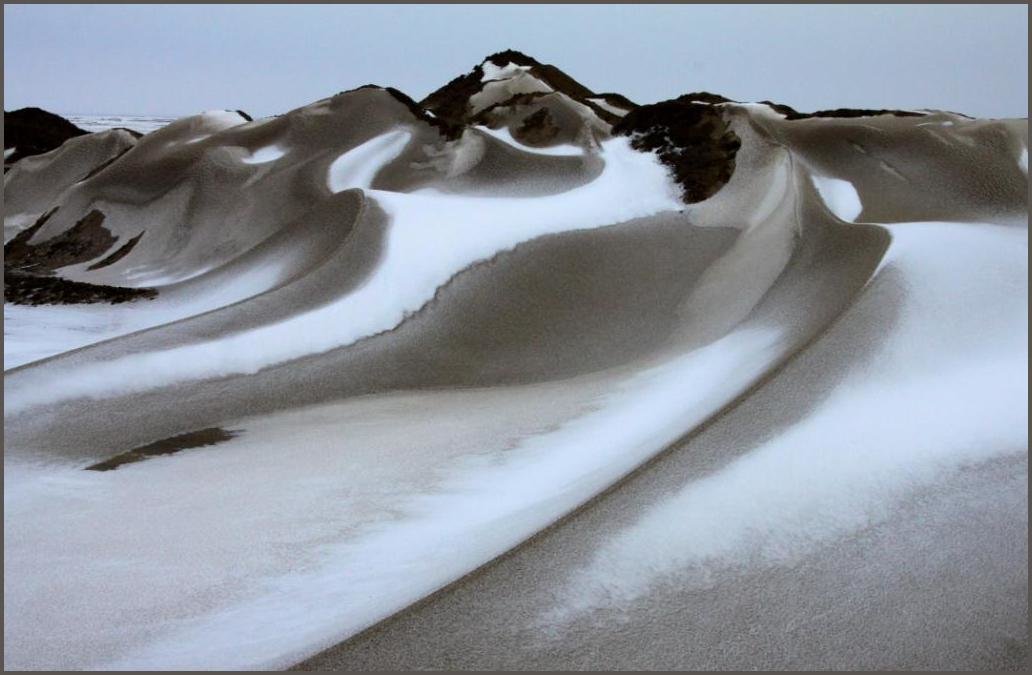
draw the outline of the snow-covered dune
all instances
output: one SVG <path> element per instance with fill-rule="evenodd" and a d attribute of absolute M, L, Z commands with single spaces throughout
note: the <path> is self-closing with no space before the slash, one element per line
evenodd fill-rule
<path fill-rule="evenodd" d="M 1027 497 L 1027 166 L 1027 122 L 973 120 L 948 113 L 810 116 L 698 94 L 647 106 L 590 91 L 553 67 L 504 51 L 417 104 L 399 91 L 369 85 L 262 121 L 224 110 L 176 120 L 140 138 L 116 130 L 77 137 L 51 153 L 17 161 L 5 180 L 5 424 L 5 666 L 9 668 L 464 668 L 572 668 L 1009 667 L 1027 655 Z M 829 624 L 855 635 L 852 652 Z"/>

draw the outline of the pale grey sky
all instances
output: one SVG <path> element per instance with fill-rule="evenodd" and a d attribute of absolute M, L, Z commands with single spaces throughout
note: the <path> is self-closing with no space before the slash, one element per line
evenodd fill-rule
<path fill-rule="evenodd" d="M 239 108 L 256 115 L 276 114 L 366 82 L 398 87 L 417 100 L 498 50 L 513 48 L 557 66 L 595 91 L 617 91 L 642 104 L 705 89 L 739 100 L 773 99 L 806 111 L 832 107 L 939 107 L 981 116 L 1028 116 L 1028 8 L 1024 5 L 757 5 L 585 5 L 4 5 L 4 109 L 33 105 L 63 113 L 188 114 L 215 108 Z"/>

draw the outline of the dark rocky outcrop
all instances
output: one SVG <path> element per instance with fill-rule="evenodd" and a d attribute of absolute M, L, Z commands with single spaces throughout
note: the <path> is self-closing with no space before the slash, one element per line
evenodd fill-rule
<path fill-rule="evenodd" d="M 144 233 L 142 232 L 132 238 L 112 253 L 100 261 L 86 268 L 91 271 L 109 266 L 120 260 L 124 257 L 132 250 L 142 237 Z"/>
<path fill-rule="evenodd" d="M 4 274 L 4 301 L 16 304 L 29 305 L 104 303 L 116 304 L 141 299 L 151 299 L 157 297 L 157 290 L 150 288 L 127 288 L 78 282 L 52 276 L 44 276 L 5 269 Z"/>
<path fill-rule="evenodd" d="M 889 115 L 900 117 L 922 117 L 925 113 L 911 111 L 884 109 L 864 109 L 842 108 L 827 110 L 821 110 L 810 113 L 800 112 L 787 105 L 766 100 L 760 102 L 769 106 L 777 112 L 785 116 L 786 120 L 797 120 L 817 118 L 852 118 Z"/>
<path fill-rule="evenodd" d="M 436 117 L 456 126 L 460 126 L 473 122 L 469 106 L 469 99 L 483 88 L 484 71 L 481 65 L 477 65 L 471 72 L 454 79 L 419 102 L 421 107 L 432 112 Z M 614 122 L 618 119 L 586 99 L 600 97 L 586 87 L 553 65 L 543 64 L 521 52 L 510 49 L 487 56 L 484 62 L 503 67 L 510 63 L 528 67 L 531 75 L 546 83 L 556 91 L 564 94 L 577 101 L 589 106 L 607 121 Z"/>
<path fill-rule="evenodd" d="M 558 68 L 550 64 L 543 64 L 521 52 L 510 49 L 490 55 L 486 60 L 496 66 L 503 67 L 510 63 L 529 67 L 531 74 L 546 82 L 556 90 L 560 91 L 577 100 L 596 96 L 593 92 Z"/>
<path fill-rule="evenodd" d="M 886 115 L 901 117 L 921 117 L 924 113 L 910 111 L 886 109 L 865 109 L 841 108 L 826 110 L 820 110 L 809 113 L 800 112 L 790 106 L 768 100 L 764 100 L 759 102 L 767 105 L 789 120 L 797 120 L 817 118 L 853 118 Z M 676 100 L 703 103 L 713 105 L 740 102 L 721 95 L 708 92 L 700 91 L 679 96 Z"/>
<path fill-rule="evenodd" d="M 88 466 L 85 470 L 100 471 L 114 470 L 125 464 L 134 463 L 153 457 L 174 454 L 182 450 L 215 445 L 229 440 L 238 435 L 240 431 L 228 431 L 219 427 L 211 427 L 174 436 L 152 443 L 138 447 L 104 461 Z"/>
<path fill-rule="evenodd" d="M 516 94 L 503 101 L 492 104 L 479 112 L 475 115 L 469 118 L 469 124 L 488 124 L 493 115 L 498 109 L 511 108 L 517 106 L 524 106 L 532 104 L 544 97 L 552 94 L 549 92 L 531 92 Z"/>
<path fill-rule="evenodd" d="M 671 169 L 676 180 L 682 187 L 684 201 L 690 203 L 702 201 L 716 193 L 730 178 L 734 170 L 735 158 L 741 142 L 717 108 L 705 103 L 695 103 L 681 98 L 638 107 L 627 114 L 613 129 L 613 134 L 629 136 L 633 147 L 640 150 L 656 152 L 661 161 Z"/>
<path fill-rule="evenodd" d="M 88 261 L 102 254 L 114 245 L 117 238 L 103 226 L 104 214 L 96 209 L 92 210 L 72 227 L 56 236 L 35 245 L 28 242 L 57 209 L 55 208 L 45 214 L 32 226 L 19 233 L 4 246 L 4 260 L 5 270 L 9 268 L 40 274 L 49 274 L 58 268 Z"/>
<path fill-rule="evenodd" d="M 55 149 L 71 138 L 89 133 L 60 116 L 35 107 L 30 107 L 4 113 L 4 148 L 16 148 L 16 152 L 4 161 L 6 165 L 28 156 L 45 153 Z"/>
<path fill-rule="evenodd" d="M 851 118 L 889 115 L 897 117 L 922 117 L 926 114 L 921 112 L 890 109 L 863 109 L 839 108 L 837 109 L 816 111 L 808 115 L 809 117 L 822 118 Z M 804 112 L 801 116 L 805 117 L 807 116 Z"/>
<path fill-rule="evenodd" d="M 592 98 L 601 98 L 611 105 L 628 110 L 631 110 L 639 106 L 638 105 L 625 96 L 621 94 L 613 92 L 596 93 Z"/>
<path fill-rule="evenodd" d="M 150 288 L 128 288 L 77 282 L 54 276 L 54 270 L 60 267 L 85 262 L 100 255 L 115 243 L 116 239 L 102 224 L 104 216 L 99 210 L 92 210 L 69 230 L 38 244 L 29 243 L 33 236 L 57 210 L 56 207 L 44 215 L 32 226 L 19 233 L 4 246 L 4 301 L 16 304 L 35 305 L 51 304 L 118 303 L 157 297 L 157 291 Z M 141 237 L 142 233 L 90 268 L 95 269 L 115 262 L 129 252 Z"/>
<path fill-rule="evenodd" d="M 414 100 L 403 92 L 393 87 L 385 87 L 384 89 L 394 98 L 403 104 L 411 111 L 413 115 L 434 127 L 443 135 L 449 139 L 454 139 L 461 136 L 463 126 L 451 123 L 447 119 L 438 117 L 427 113 L 426 109 L 417 104 Z"/>
<path fill-rule="evenodd" d="M 547 108 L 540 108 L 535 112 L 523 119 L 517 132 L 519 138 L 528 144 L 533 146 L 546 144 L 555 139 L 559 132 L 559 127 L 555 122 Z"/>
<path fill-rule="evenodd" d="M 457 77 L 419 102 L 421 107 L 432 112 L 435 117 L 444 121 L 453 126 L 460 127 L 468 122 L 468 100 L 481 89 L 483 73 L 481 66 L 477 64 L 472 72 Z"/>
<path fill-rule="evenodd" d="M 693 92 L 680 96 L 675 100 L 690 102 L 696 102 L 710 104 L 734 103 L 737 102 L 721 95 L 703 91 L 698 92 Z"/>

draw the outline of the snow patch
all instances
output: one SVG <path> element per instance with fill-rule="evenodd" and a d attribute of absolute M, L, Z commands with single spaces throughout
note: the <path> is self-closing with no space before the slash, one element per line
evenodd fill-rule
<path fill-rule="evenodd" d="M 845 180 L 812 174 L 812 179 L 815 186 L 828 208 L 835 216 L 844 221 L 853 222 L 859 216 L 863 209 L 862 203 L 856 190 L 852 183 Z"/>
<path fill-rule="evenodd" d="M 489 61 L 486 61 L 480 66 L 484 74 L 480 82 L 487 82 L 511 78 L 522 73 L 529 73 L 531 66 L 521 66 L 511 62 L 505 65 L 500 67 Z"/>
<path fill-rule="evenodd" d="M 403 151 L 411 136 L 410 131 L 399 129 L 373 138 L 346 152 L 331 163 L 328 169 L 327 184 L 331 192 L 336 193 L 352 188 L 369 189 L 374 178 L 381 168 L 394 159 Z"/>
<path fill-rule="evenodd" d="M 584 154 L 584 149 L 578 146 L 565 144 L 549 147 L 539 148 L 525 145 L 516 140 L 512 135 L 508 127 L 502 127 L 498 129 L 492 129 L 488 127 L 477 125 L 475 129 L 495 138 L 510 146 L 525 152 L 541 155 L 560 156 L 580 156 Z"/>
<path fill-rule="evenodd" d="M 246 164 L 260 164 L 272 162 L 280 158 L 286 154 L 286 149 L 277 144 L 274 144 L 257 149 L 247 157 L 242 158 L 240 161 Z"/>
<path fill-rule="evenodd" d="M 587 100 L 608 112 L 621 117 L 625 116 L 628 110 L 622 109 L 615 106 L 606 101 L 606 99 L 598 97 L 600 98 L 588 98 Z"/>

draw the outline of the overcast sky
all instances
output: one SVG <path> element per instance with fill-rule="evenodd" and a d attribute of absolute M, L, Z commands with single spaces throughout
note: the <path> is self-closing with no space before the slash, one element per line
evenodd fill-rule
<path fill-rule="evenodd" d="M 617 91 L 642 104 L 705 89 L 739 100 L 773 99 L 806 111 L 832 107 L 943 108 L 980 116 L 1028 116 L 1028 8 L 1024 5 L 778 6 L 374 5 L 370 6 L 294 5 L 4 5 L 4 109 L 34 105 L 62 113 L 189 114 L 213 108 L 239 108 L 258 116 L 282 112 L 334 93 L 368 83 L 396 86 L 418 100 L 494 52 L 510 47 L 557 66 L 595 91 Z"/>

